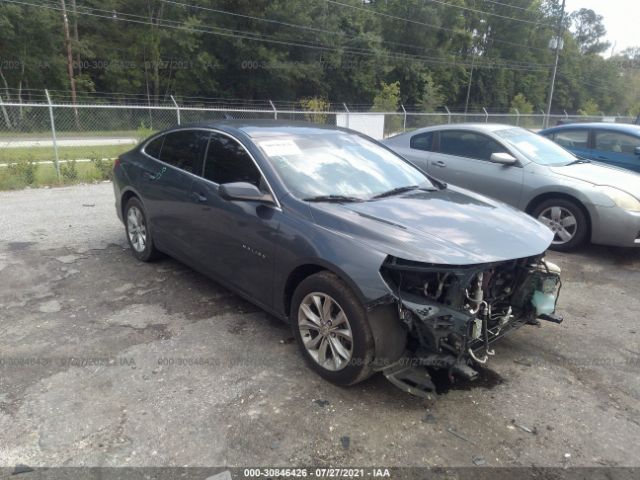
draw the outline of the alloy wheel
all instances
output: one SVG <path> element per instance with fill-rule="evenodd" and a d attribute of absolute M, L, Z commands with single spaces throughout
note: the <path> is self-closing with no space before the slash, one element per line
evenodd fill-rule
<path fill-rule="evenodd" d="M 324 293 L 314 292 L 305 296 L 299 307 L 298 314 L 298 326 L 305 349 L 317 364 L 326 369 L 332 371 L 341 370 L 347 366 L 353 355 L 353 333 L 346 315 L 338 303 L 330 296 Z"/>
<path fill-rule="evenodd" d="M 128 211 L 127 218 L 127 231 L 129 240 L 132 247 L 136 252 L 141 253 L 145 250 L 147 243 L 147 231 L 144 217 L 139 208 L 135 206 L 131 206 Z"/>
<path fill-rule="evenodd" d="M 545 225 L 555 234 L 552 244 L 557 245 L 566 243 L 572 240 L 576 234 L 578 226 L 577 220 L 574 214 L 569 210 L 563 207 L 557 206 L 552 206 L 539 213 L 538 220 Z"/>

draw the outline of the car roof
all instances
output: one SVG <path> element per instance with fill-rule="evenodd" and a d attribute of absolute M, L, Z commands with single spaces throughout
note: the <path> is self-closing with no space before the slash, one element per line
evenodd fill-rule
<path fill-rule="evenodd" d="M 621 132 L 637 136 L 640 135 L 640 126 L 631 124 L 604 122 L 591 122 L 589 123 L 571 123 L 557 126 L 541 131 L 542 134 L 557 131 L 570 129 L 573 130 L 598 129 Z"/>
<path fill-rule="evenodd" d="M 436 126 L 428 128 L 435 130 L 446 130 L 465 129 L 483 132 L 492 132 L 512 128 L 519 128 L 513 125 L 494 123 L 473 123 L 460 123 L 441 125 Z"/>
<path fill-rule="evenodd" d="M 391 143 L 396 139 L 404 138 L 418 134 L 428 132 L 448 130 L 465 130 L 474 131 L 482 133 L 489 133 L 507 129 L 522 128 L 517 126 L 495 123 L 455 123 L 453 124 L 437 125 L 418 129 L 396 135 L 387 139 L 386 142 Z"/>
<path fill-rule="evenodd" d="M 301 121 L 274 120 L 264 119 L 232 119 L 228 120 L 216 120 L 187 124 L 183 124 L 166 130 L 167 132 L 178 129 L 199 128 L 217 129 L 232 134 L 236 134 L 240 132 L 250 137 L 256 137 L 266 135 L 282 133 L 297 134 L 314 134 L 325 133 L 329 131 L 337 131 L 357 133 L 344 128 L 331 125 L 325 125 Z"/>

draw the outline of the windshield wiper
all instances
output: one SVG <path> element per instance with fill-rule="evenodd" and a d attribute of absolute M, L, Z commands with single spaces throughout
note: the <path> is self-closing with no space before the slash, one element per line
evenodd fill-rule
<path fill-rule="evenodd" d="M 577 164 L 582 164 L 591 163 L 591 161 L 590 160 L 578 157 L 577 159 L 567 164 L 567 166 Z"/>
<path fill-rule="evenodd" d="M 429 180 L 436 186 L 440 189 L 443 190 L 447 188 L 448 186 L 449 185 L 445 182 L 434 177 L 428 176 Z"/>
<path fill-rule="evenodd" d="M 420 188 L 418 185 L 411 185 L 407 186 L 397 187 L 396 188 L 389 190 L 373 196 L 372 199 L 381 198 L 391 196 Z"/>
<path fill-rule="evenodd" d="M 344 202 L 362 202 L 364 199 L 356 197 L 341 195 L 319 195 L 319 196 L 304 198 L 303 201 L 314 202 L 333 202 L 337 203 Z"/>

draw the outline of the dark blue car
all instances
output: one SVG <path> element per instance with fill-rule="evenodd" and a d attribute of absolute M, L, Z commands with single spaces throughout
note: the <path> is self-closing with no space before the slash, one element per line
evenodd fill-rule
<path fill-rule="evenodd" d="M 561 321 L 553 314 L 560 286 L 559 269 L 542 258 L 554 235 L 549 229 L 532 218 L 498 202 L 434 179 L 384 146 L 355 132 L 331 127 L 263 121 L 229 121 L 178 127 L 156 134 L 119 158 L 113 170 L 117 214 L 124 224 L 133 256 L 145 262 L 165 252 L 225 285 L 277 317 L 289 322 L 305 360 L 324 378 L 342 386 L 356 383 L 381 370 L 393 383 L 412 393 L 427 394 L 435 389 L 424 366 L 447 369 L 450 374 L 474 379 L 478 372 L 472 367 L 485 363 L 493 351 L 489 345 L 512 330 L 537 319 Z"/>
<path fill-rule="evenodd" d="M 569 124 L 558 126 L 538 132 L 580 157 L 635 171 L 640 173 L 640 125 L 604 123 L 581 123 L 579 124 Z"/>

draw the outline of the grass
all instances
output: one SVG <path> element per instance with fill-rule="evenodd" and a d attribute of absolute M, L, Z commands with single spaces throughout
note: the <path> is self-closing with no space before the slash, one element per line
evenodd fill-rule
<path fill-rule="evenodd" d="M 61 177 L 58 181 L 54 165 L 50 164 L 41 165 L 27 161 L 23 161 L 9 167 L 0 167 L 0 190 L 13 190 L 28 187 L 36 187 L 70 185 L 81 183 L 92 183 L 111 179 L 113 164 L 111 160 L 94 159 L 90 162 L 78 163 L 72 161 L 61 165 Z"/>
<path fill-rule="evenodd" d="M 57 138 L 60 139 L 68 138 L 99 137 L 116 137 L 137 138 L 140 129 L 136 130 L 106 130 L 84 131 L 57 131 Z M 24 132 L 6 131 L 0 131 L 0 140 L 7 139 L 23 139 L 38 138 L 46 140 L 51 140 L 52 136 L 50 129 L 45 131 Z"/>
<path fill-rule="evenodd" d="M 133 148 L 134 144 L 116 145 L 58 147 L 59 160 L 67 160 L 93 158 L 113 158 Z M 52 161 L 54 160 L 54 152 L 53 147 L 20 147 L 16 148 L 8 148 L 0 149 L 0 163 Z"/>
<path fill-rule="evenodd" d="M 62 146 L 58 148 L 58 156 L 60 161 L 67 161 L 60 164 L 60 179 L 57 175 L 54 164 L 40 164 L 36 162 L 53 161 L 55 154 L 52 146 L 7 148 L 0 149 L 0 190 L 10 190 L 28 187 L 35 187 L 65 185 L 111 180 L 113 164 L 112 159 L 133 148 L 132 144 L 122 145 Z M 107 136 L 135 138 L 139 141 L 151 135 L 155 131 L 142 124 L 137 130 L 82 132 L 81 136 Z M 0 132 L 0 141 L 7 139 L 33 138 L 41 136 L 37 133 Z M 74 136 L 74 132 L 58 133 L 58 138 Z M 75 162 L 81 159 L 91 159 L 91 162 Z M 42 138 L 50 138 L 43 133 Z"/>

